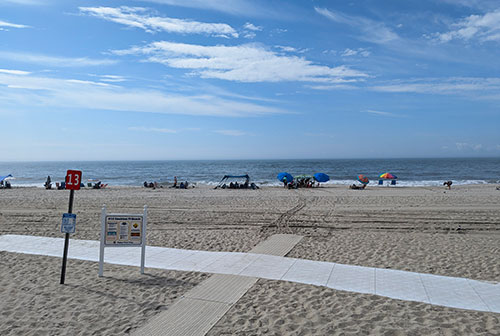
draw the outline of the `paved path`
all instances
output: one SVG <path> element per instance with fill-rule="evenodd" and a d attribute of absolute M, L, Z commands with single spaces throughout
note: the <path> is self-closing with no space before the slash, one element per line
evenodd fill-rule
<path fill-rule="evenodd" d="M 258 278 L 238 275 L 215 274 L 191 290 L 178 300 L 167 310 L 157 315 L 136 331 L 133 336 L 204 336 L 250 288 L 257 282 Z M 250 253 L 268 254 L 284 256 L 301 240 L 302 236 L 279 234 L 270 237 L 253 248 Z"/>
<path fill-rule="evenodd" d="M 500 313 L 500 284 L 475 280 L 368 267 L 355 266 L 252 253 L 195 251 L 156 247 L 146 247 L 146 267 L 165 269 L 236 275 L 259 278 L 290 281 L 328 287 L 333 289 L 378 295 L 402 300 L 422 302 L 437 305 L 472 310 Z M 57 238 L 11 235 L 2 235 L 0 239 L 0 250 L 12 252 L 62 257 L 64 239 Z M 106 248 L 105 262 L 109 263 L 136 266 L 140 266 L 140 248 L 120 247 L 121 248 Z M 71 240 L 68 257 L 81 260 L 98 261 L 99 241 Z"/>

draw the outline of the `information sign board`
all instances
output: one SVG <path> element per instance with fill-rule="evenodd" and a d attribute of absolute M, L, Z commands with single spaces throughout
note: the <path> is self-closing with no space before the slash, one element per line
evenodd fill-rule
<path fill-rule="evenodd" d="M 107 215 L 105 221 L 105 246 L 129 245 L 142 245 L 143 215 Z"/>
<path fill-rule="evenodd" d="M 100 242 L 99 265 L 98 275 L 103 277 L 105 247 L 141 247 L 141 261 L 140 266 L 141 274 L 144 274 L 146 249 L 146 238 L 147 216 L 147 206 L 145 205 L 142 214 L 127 214 L 107 213 L 106 207 L 104 204 L 101 214 L 101 231 Z"/>
<path fill-rule="evenodd" d="M 64 213 L 62 218 L 61 231 L 63 233 L 75 233 L 76 221 L 76 214 L 68 213 Z"/>
<path fill-rule="evenodd" d="M 77 170 L 68 170 L 67 173 L 65 180 L 65 188 L 68 190 L 80 190 L 81 181 L 82 177 L 82 172 Z"/>

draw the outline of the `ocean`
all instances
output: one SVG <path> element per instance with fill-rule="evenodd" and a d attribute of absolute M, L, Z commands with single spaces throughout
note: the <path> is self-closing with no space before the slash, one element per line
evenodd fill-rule
<path fill-rule="evenodd" d="M 216 185 L 224 175 L 240 175 L 249 174 L 251 181 L 264 186 L 281 185 L 276 177 L 278 173 L 285 171 L 295 176 L 301 174 L 327 173 L 330 177 L 329 184 L 352 184 L 360 173 L 370 178 L 370 185 L 377 184 L 379 175 L 388 172 L 397 175 L 399 186 L 437 186 L 448 180 L 452 180 L 454 185 L 467 184 L 493 184 L 500 183 L 500 158 L 448 158 L 446 159 L 381 159 L 281 160 L 214 160 L 142 161 L 95 161 L 73 162 L 0 162 L 0 176 L 11 174 L 16 178 L 10 181 L 13 186 L 33 186 L 42 187 L 49 174 L 53 182 L 63 181 L 67 169 L 75 169 L 83 171 L 83 183 L 89 180 L 99 180 L 110 185 L 141 186 L 144 181 L 171 182 L 176 175 L 179 182 L 186 181 L 202 184 Z"/>

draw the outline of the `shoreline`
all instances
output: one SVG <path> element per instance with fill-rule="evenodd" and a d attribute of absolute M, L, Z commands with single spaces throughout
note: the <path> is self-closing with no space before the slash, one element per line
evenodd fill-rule
<path fill-rule="evenodd" d="M 433 184 L 406 184 L 409 183 L 413 183 L 415 182 L 403 181 L 402 184 L 398 181 L 399 184 L 395 185 L 389 185 L 386 183 L 382 186 L 374 183 L 367 185 L 367 188 L 442 188 L 447 190 L 445 186 L 440 182 L 436 182 Z M 360 183 L 352 179 L 352 181 L 338 181 L 321 183 L 320 187 L 304 188 L 299 189 L 335 188 L 336 187 L 349 187 L 352 183 Z M 457 187 L 484 186 L 500 186 L 500 181 L 496 182 L 467 183 L 453 182 L 452 189 Z M 27 188 L 45 189 L 43 183 L 37 184 L 13 184 L 10 189 Z M 146 188 L 142 185 L 120 184 L 116 184 L 108 183 L 108 188 Z M 274 188 L 283 188 L 283 183 L 281 182 L 267 184 L 263 183 L 255 182 L 261 189 Z M 197 182 L 189 182 L 200 188 L 213 188 L 218 185 L 218 182 L 211 182 L 207 183 Z M 170 186 L 174 183 L 168 182 L 161 182 L 158 189 L 175 189 Z M 90 190 L 93 188 L 85 186 L 80 189 L 82 190 Z M 55 184 L 53 181 L 53 187 L 49 190 L 58 190 L 55 188 Z M 193 189 L 192 187 L 187 189 Z"/>

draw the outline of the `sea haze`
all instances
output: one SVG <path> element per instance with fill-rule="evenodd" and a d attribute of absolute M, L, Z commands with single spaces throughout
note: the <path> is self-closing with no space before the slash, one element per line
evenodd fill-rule
<path fill-rule="evenodd" d="M 285 171 L 295 175 L 322 172 L 328 174 L 331 179 L 330 184 L 346 184 L 353 183 L 359 174 L 363 174 L 371 180 L 370 184 L 376 184 L 381 173 L 390 172 L 396 175 L 400 186 L 425 186 L 442 185 L 443 181 L 452 180 L 455 185 L 464 184 L 483 184 L 500 183 L 500 158 L 458 158 L 454 159 L 343 159 L 321 160 L 256 160 L 170 161 L 109 161 L 75 162 L 0 162 L 0 176 L 10 174 L 16 178 L 10 182 L 15 186 L 42 186 L 49 174 L 53 182 L 63 181 L 67 169 L 83 170 L 83 183 L 90 179 L 97 179 L 110 185 L 140 186 L 145 181 L 172 182 L 175 175 L 181 181 L 187 180 L 194 183 L 213 185 L 219 182 L 224 175 L 238 175 L 249 174 L 253 182 L 262 185 L 280 185 L 276 177 L 279 172 Z"/>

